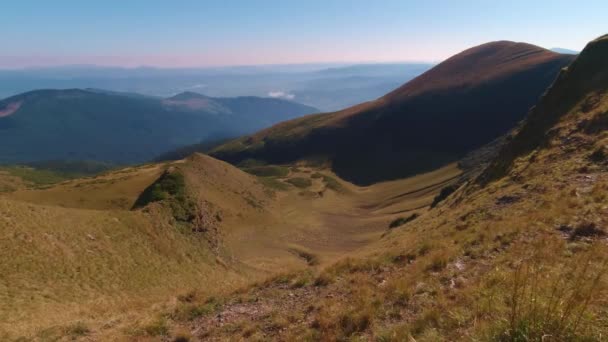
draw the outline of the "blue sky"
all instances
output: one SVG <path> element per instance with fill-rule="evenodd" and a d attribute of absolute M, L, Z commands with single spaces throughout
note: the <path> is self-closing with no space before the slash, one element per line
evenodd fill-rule
<path fill-rule="evenodd" d="M 232 0 L 214 1 L 106 0 L 102 1 L 66 0 L 45 1 L 19 0 L 0 3 L 0 67 L 70 64 L 94 64 L 130 66 L 147 65 L 184 67 L 200 66 L 306 63 L 313 62 L 414 61 L 439 61 L 469 47 L 485 42 L 503 39 L 528 42 L 548 48 L 561 47 L 580 50 L 589 40 L 608 32 L 606 17 L 608 1 L 520 1 L 483 1 L 333 0 Z"/>

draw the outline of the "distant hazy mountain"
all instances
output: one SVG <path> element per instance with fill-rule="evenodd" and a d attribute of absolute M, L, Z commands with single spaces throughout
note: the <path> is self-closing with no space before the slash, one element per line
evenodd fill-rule
<path fill-rule="evenodd" d="M 0 163 L 29 162 L 43 160 L 94 160 L 121 163 L 144 162 L 169 150 L 204 141 L 236 136 L 255 131 L 280 121 L 316 112 L 318 109 L 286 100 L 254 97 L 214 98 L 191 92 L 179 94 L 170 98 L 149 97 L 131 93 L 125 94 L 100 90 L 41 90 L 29 92 L 0 101 Z"/>
<path fill-rule="evenodd" d="M 557 48 L 551 48 L 550 50 L 557 53 L 564 54 L 577 55 L 581 52 L 573 50 L 570 49 L 560 48 L 555 47 Z"/>
<path fill-rule="evenodd" d="M 528 44 L 501 41 L 485 44 L 465 51 L 452 57 L 382 98 L 333 113 L 313 115 L 281 123 L 250 136 L 227 143 L 214 150 L 211 155 L 233 163 L 252 158 L 272 163 L 284 163 L 303 159 L 325 157 L 339 176 L 359 184 L 365 184 L 402 177 L 430 170 L 457 160 L 466 153 L 504 134 L 521 120 L 555 78 L 561 69 L 572 61 L 576 56 L 559 54 Z"/>
<path fill-rule="evenodd" d="M 185 91 L 202 92 L 210 96 L 221 97 L 253 96 L 291 99 L 326 111 L 341 109 L 357 103 L 377 98 L 430 68 L 431 64 L 411 63 L 395 63 L 391 64 L 365 64 L 359 65 L 323 64 L 251 66 L 215 68 L 162 69 L 149 67 L 133 68 L 102 67 L 84 65 L 16 70 L 0 70 L 0 99 L 36 89 L 59 89 L 88 88 L 103 89 L 116 92 L 135 93 L 151 96 L 168 97 Z"/>

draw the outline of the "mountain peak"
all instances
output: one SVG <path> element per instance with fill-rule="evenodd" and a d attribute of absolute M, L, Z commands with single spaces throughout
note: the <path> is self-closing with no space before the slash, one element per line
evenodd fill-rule
<path fill-rule="evenodd" d="M 465 154 L 503 135 L 520 121 L 553 81 L 562 68 L 570 64 L 575 56 L 561 55 L 531 44 L 503 41 L 496 41 L 477 46 L 459 53 L 378 100 L 365 103 L 337 112 L 310 116 L 282 123 L 240 141 L 211 151 L 214 156 L 236 163 L 246 159 L 258 159 L 271 163 L 284 163 L 319 155 L 326 158 L 338 176 L 360 185 L 368 185 L 376 182 L 400 178 L 427 171 L 457 160 Z"/>
<path fill-rule="evenodd" d="M 442 91 L 455 88 L 464 87 L 495 79 L 501 79 L 507 77 L 518 71 L 530 69 L 540 64 L 547 63 L 561 63 L 567 59 L 572 60 L 575 56 L 561 55 L 540 47 L 526 43 L 507 41 L 494 41 L 470 48 L 453 56 L 422 75 L 387 95 L 387 99 L 396 99 L 415 95 L 430 91 Z"/>

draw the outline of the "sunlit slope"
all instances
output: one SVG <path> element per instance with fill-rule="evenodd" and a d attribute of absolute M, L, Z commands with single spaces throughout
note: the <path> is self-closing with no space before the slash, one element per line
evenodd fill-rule
<path fill-rule="evenodd" d="M 0 224 L 1 246 L 0 250 L 2 281 L 0 285 L 0 320 L 2 324 L 0 330 L 18 328 L 25 329 L 79 319 L 78 313 L 83 312 L 85 318 L 89 319 L 113 310 L 129 310 L 130 303 L 145 302 L 192 285 L 205 283 L 210 287 L 228 286 L 236 278 L 219 266 L 205 239 L 195 234 L 186 234 L 176 230 L 162 215 L 151 217 L 138 212 L 91 210 L 53 207 L 0 199 Z"/>
<path fill-rule="evenodd" d="M 233 287 L 255 276 L 236 260 L 232 260 L 221 248 L 221 222 L 239 214 L 251 217 L 259 210 L 258 203 L 264 203 L 267 194 L 255 178 L 225 163 L 204 156 L 196 155 L 186 161 L 124 169 L 85 179 L 74 180 L 43 188 L 6 193 L 0 197 L 0 252 L 2 281 L 0 285 L 0 331 L 30 331 L 34 328 L 102 317 L 111 320 L 114 314 L 149 304 L 172 293 L 181 292 L 203 283 L 210 293 Z M 192 197 L 198 200 L 193 222 L 180 222 L 172 213 L 173 208 L 161 201 L 132 209 L 138 197 L 168 169 L 178 170 L 186 175 L 186 186 Z"/>
<path fill-rule="evenodd" d="M 104 210 L 109 209 L 121 209 L 126 210 L 131 209 L 138 196 L 149 184 L 156 180 L 167 166 L 163 164 L 153 164 L 136 167 L 131 167 L 109 172 L 93 177 L 63 181 L 52 186 L 24 187 L 6 196 L 12 198 L 33 203 L 71 208 L 92 209 Z"/>
<path fill-rule="evenodd" d="M 94 331 L 95 338 L 143 333 L 139 330 L 128 332 L 124 330 L 147 319 L 148 305 L 195 289 L 200 294 L 224 293 L 235 287 L 276 273 L 326 265 L 379 239 L 392 221 L 401 216 L 424 211 L 440 188 L 455 181 L 462 172 L 454 165 L 426 175 L 362 188 L 341 180 L 330 171 L 302 166 L 273 166 L 276 176 L 257 177 L 208 156 L 195 154 L 185 160 L 169 163 L 147 165 L 108 172 L 98 176 L 68 181 L 5 193 L 0 198 L 2 241 L 2 274 L 6 275 L 0 292 L 2 331 L 13 336 L 63 336 L 68 326 L 81 322 Z"/>

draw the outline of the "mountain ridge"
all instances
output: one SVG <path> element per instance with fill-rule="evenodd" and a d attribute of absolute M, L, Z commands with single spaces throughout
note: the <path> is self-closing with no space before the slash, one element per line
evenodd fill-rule
<path fill-rule="evenodd" d="M 497 138 L 516 125 L 556 77 L 560 69 L 570 63 L 576 56 L 561 55 L 529 44 L 500 41 L 486 44 L 463 51 L 381 98 L 336 112 L 312 115 L 281 123 L 244 138 L 238 139 L 212 151 L 213 156 L 236 164 L 247 159 L 258 159 L 271 163 L 292 162 L 296 160 L 321 157 L 327 160 L 337 174 L 346 179 L 361 185 L 398 178 L 430 170 L 458 159 L 468 152 Z M 378 169 L 384 170 L 384 174 L 379 174 Z"/>
<path fill-rule="evenodd" d="M 45 160 L 95 160 L 120 164 L 145 162 L 169 150 L 203 141 L 233 137 L 265 127 L 287 118 L 292 118 L 318 111 L 314 108 L 285 100 L 253 97 L 247 98 L 211 98 L 198 94 L 191 100 L 167 99 L 98 90 L 75 89 L 45 89 L 28 92 L 0 100 L 0 163 L 15 163 Z M 42 145 L 47 151 L 41 151 Z"/>

